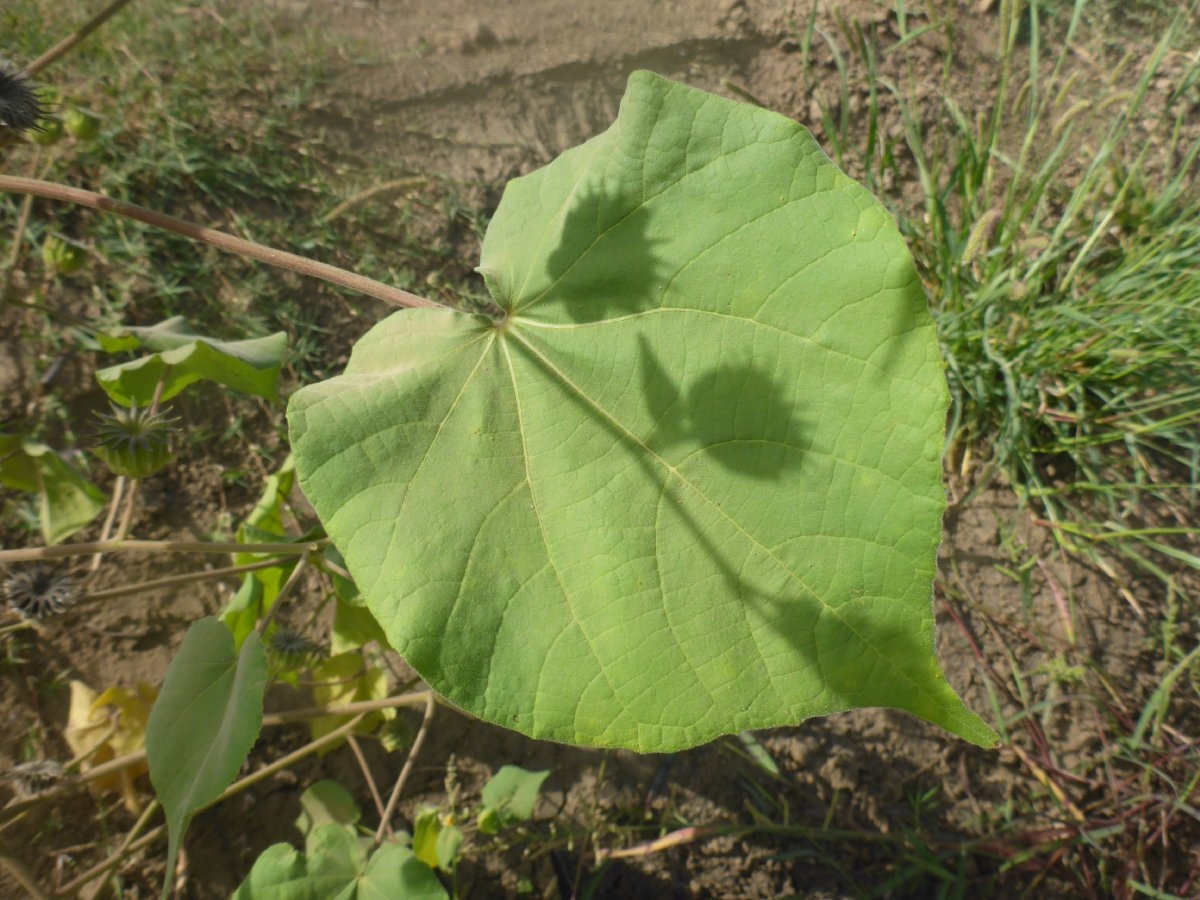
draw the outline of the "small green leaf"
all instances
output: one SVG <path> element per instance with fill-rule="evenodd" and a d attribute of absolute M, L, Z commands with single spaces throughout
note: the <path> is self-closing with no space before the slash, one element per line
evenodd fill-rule
<path fill-rule="evenodd" d="M 464 839 L 464 835 L 461 829 L 454 825 L 444 825 L 436 839 L 437 868 L 447 873 L 452 873 L 460 859 L 460 852 Z"/>
<path fill-rule="evenodd" d="M 439 860 L 437 846 L 438 839 L 443 827 L 438 809 L 434 807 L 423 807 L 418 811 L 413 824 L 412 849 L 417 859 L 432 868 L 437 867 Z"/>
<path fill-rule="evenodd" d="M 386 844 L 378 849 L 368 862 L 367 869 L 358 887 L 357 900 L 449 900 L 449 896 L 431 869 L 418 861 L 410 849 L 396 844 Z"/>
<path fill-rule="evenodd" d="M 494 835 L 499 833 L 503 826 L 503 821 L 498 811 L 489 807 L 485 807 L 480 810 L 478 814 L 478 826 L 481 833 L 489 835 Z"/>
<path fill-rule="evenodd" d="M 130 338 L 134 338 L 139 346 L 156 352 L 130 362 L 102 369 L 96 373 L 97 380 L 113 401 L 125 406 L 149 406 L 153 399 L 160 379 L 164 385 L 160 401 L 167 401 L 195 381 L 210 380 L 240 392 L 277 400 L 277 381 L 286 350 L 286 333 L 280 332 L 266 337 L 239 341 L 224 341 L 193 334 L 182 317 L 174 317 L 156 325 L 144 328 L 132 327 L 101 339 L 101 346 L 126 349 Z"/>
<path fill-rule="evenodd" d="M 241 587 L 220 613 L 220 617 L 233 636 L 236 648 L 240 650 L 246 638 L 255 631 L 263 602 L 263 588 L 261 583 L 252 571 L 244 576 Z"/>
<path fill-rule="evenodd" d="M 41 487 L 38 472 L 37 456 L 30 452 L 30 448 L 39 448 L 44 446 L 28 440 L 19 435 L 0 433 L 0 483 L 7 487 L 29 493 L 37 493 Z"/>
<path fill-rule="evenodd" d="M 268 477 L 257 503 L 238 528 L 236 538 L 239 543 L 267 543 L 289 540 L 289 535 L 283 521 L 283 508 L 294 486 L 294 469 L 293 458 L 289 454 L 278 471 Z M 268 611 L 295 566 L 295 558 L 283 560 L 279 565 L 252 573 L 263 585 L 262 613 Z M 234 556 L 235 565 L 247 565 L 266 558 L 266 555 L 239 553 Z"/>
<path fill-rule="evenodd" d="M 449 896 L 431 869 L 417 860 L 410 849 L 397 843 L 385 843 L 368 858 L 362 844 L 344 825 L 328 824 L 314 829 L 308 836 L 304 855 L 285 843 L 273 845 L 258 858 L 247 877 L 234 894 L 232 900 L 449 900 Z"/>
<path fill-rule="evenodd" d="M 302 811 L 296 822 L 296 827 L 306 836 L 316 828 L 331 823 L 347 826 L 354 826 L 361 819 L 361 811 L 353 796 L 337 782 L 330 780 L 320 780 L 304 791 L 300 799 Z"/>
<path fill-rule="evenodd" d="M 346 900 L 354 896 L 354 884 L 364 871 L 367 856 L 356 836 L 344 826 L 336 824 L 324 824 L 307 835 L 305 854 L 284 843 L 272 845 L 259 856 L 247 877 L 233 895 L 233 900 Z"/>
<path fill-rule="evenodd" d="M 167 870 L 162 896 L 166 897 L 173 878 L 175 858 L 192 814 L 216 800 L 233 781 L 256 740 L 262 725 L 263 696 L 267 679 L 267 658 L 257 633 L 249 636 L 238 653 L 231 632 L 219 619 L 203 618 L 191 626 L 170 665 L 161 691 L 149 717 L 146 734 L 146 752 L 151 782 L 163 807 L 169 833 Z"/>
<path fill-rule="evenodd" d="M 47 545 L 56 544 L 88 525 L 105 507 L 105 495 L 78 471 L 69 465 L 49 446 L 11 434 L 0 434 L 0 484 L 13 489 L 39 495 L 38 509 L 41 532 Z"/>
<path fill-rule="evenodd" d="M 514 765 L 505 765 L 490 779 L 483 789 L 481 797 L 483 808 L 480 814 L 481 831 L 484 823 L 484 813 L 489 811 L 494 814 L 488 817 L 489 826 L 493 823 L 504 826 L 529 819 L 533 814 L 541 786 L 550 773 L 549 771 L 529 771 Z"/>
<path fill-rule="evenodd" d="M 312 669 L 314 702 L 319 706 L 332 706 L 372 700 L 380 700 L 387 696 L 387 673 L 381 668 L 368 666 L 361 653 L 347 652 L 330 658 Z M 313 739 L 317 739 L 336 729 L 350 719 L 346 714 L 320 717 L 312 720 L 310 726 Z M 396 717 L 394 708 L 368 714 L 356 729 L 357 733 L 366 734 L 374 730 L 382 720 Z"/>
<path fill-rule="evenodd" d="M 388 646 L 386 637 L 374 616 L 365 606 L 355 605 L 344 600 L 339 595 L 336 599 L 336 605 L 331 644 L 331 653 L 338 654 L 357 649 L 372 641 L 377 641 L 383 648 Z"/>
<path fill-rule="evenodd" d="M 337 654 L 356 649 L 374 640 L 384 647 L 388 647 L 387 638 L 377 620 L 369 610 L 354 582 L 335 571 L 331 571 L 336 599 L 335 619 L 332 633 L 331 652 Z M 330 545 L 325 552 L 325 557 L 338 567 L 344 567 L 344 561 L 336 549 Z"/>
<path fill-rule="evenodd" d="M 239 541 L 249 540 L 242 532 L 252 528 L 256 530 L 257 534 L 269 534 L 286 537 L 287 530 L 283 522 L 283 508 L 293 489 L 295 477 L 293 456 L 289 455 L 277 471 L 267 478 L 261 495 L 255 506 L 243 521 L 238 536 Z"/>
<path fill-rule="evenodd" d="M 87 261 L 88 256 L 86 248 L 75 242 L 58 234 L 49 234 L 45 239 L 42 246 L 42 256 L 43 264 L 48 274 L 71 275 L 80 271 Z"/>

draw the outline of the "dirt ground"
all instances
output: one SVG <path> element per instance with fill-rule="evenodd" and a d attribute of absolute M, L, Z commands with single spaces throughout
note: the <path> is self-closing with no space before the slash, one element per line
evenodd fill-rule
<path fill-rule="evenodd" d="M 979 751 L 904 713 L 870 709 L 758 735 L 780 772 L 769 775 L 732 739 L 668 757 L 593 751 L 536 743 L 441 709 L 398 817 L 407 822 L 419 805 L 443 803 L 450 760 L 465 798 L 473 797 L 491 772 L 507 762 L 551 772 L 538 813 L 537 840 L 467 860 L 460 873 L 460 896 L 567 896 L 581 866 L 596 898 L 844 898 L 879 891 L 901 852 L 919 858 L 904 834 L 918 826 L 936 851 L 985 840 L 1009 808 L 1048 792 L 1020 755 L 1037 751 L 1018 730 L 1015 750 Z M 357 161 L 385 162 L 396 178 L 412 175 L 491 185 L 527 171 L 610 124 L 630 71 L 643 68 L 728 96 L 750 99 L 808 124 L 813 121 L 813 99 L 804 86 L 798 36 L 808 6 L 755 0 L 618 0 L 576 5 L 554 0 L 262 0 L 274 13 L 282 64 L 315 29 L 328 36 L 332 81 L 305 115 L 312 129 L 324 129 L 324 153 L 351 174 Z M 1061 556 L 1049 534 L 1003 485 L 992 485 L 953 505 L 946 519 L 937 594 L 938 653 L 951 682 L 971 707 L 991 722 L 1019 705 L 993 689 L 984 667 L 1020 662 L 1035 697 L 1047 699 L 1042 725 L 1066 768 L 1102 752 L 1090 708 L 1061 695 L 1052 667 L 1064 658 L 1096 661 L 1132 703 L 1152 690 L 1157 673 L 1149 625 L 1103 573 Z M 0 687 L 4 762 L 17 758 L 20 739 L 37 722 L 63 722 L 66 697 L 38 691 L 36 679 L 70 674 L 96 685 L 159 680 L 186 622 L 221 608 L 228 589 L 214 586 L 173 598 L 152 594 L 98 612 L 77 628 L 43 628 L 27 653 L 37 661 L 9 669 Z M 291 839 L 302 788 L 321 777 L 338 779 L 370 806 L 359 767 L 346 749 L 295 767 L 249 796 L 197 817 L 187 841 L 186 898 L 226 897 L 266 845 Z M 207 507 L 168 503 L 143 514 L 141 537 L 204 533 L 214 523 L 172 519 L 174 507 L 238 515 L 251 497 L 222 494 L 219 459 L 171 477 L 165 491 L 210 497 Z M 1002 867 L 984 853 L 961 856 L 979 896 L 1074 896 L 1074 886 L 1054 873 L 1035 887 L 1040 862 Z M 611 861 L 600 871 L 596 854 L 689 825 L 754 826 L 748 834 L 701 838 L 666 851 Z M 884 34 L 896 27 L 890 4 L 821 2 L 817 22 L 835 33 L 838 14 Z M 91 848 L 70 846 L 72 817 L 93 815 L 85 802 L 50 809 L 46 845 L 83 861 Z M 993 3 L 960 4 L 958 32 L 982 50 L 994 46 Z M 156 855 L 128 877 L 129 897 L 150 896 L 161 871 Z M 381 785 L 395 777 L 404 759 L 363 743 Z M 300 745 L 303 737 L 280 730 L 256 753 L 272 759 Z M 932 31 L 923 39 L 932 76 L 922 90 L 936 94 L 942 48 Z M 937 879 L 917 876 L 883 896 L 932 896 Z M 1036 637 L 1006 646 L 995 623 L 1035 628 Z M 986 93 L 991 76 L 982 62 L 960 74 Z M 805 831 L 824 828 L 857 835 L 831 846 Z M 814 65 L 834 77 L 834 57 L 820 43 Z M 1061 612 L 1067 595 L 1082 629 L 1072 635 Z M 1161 603 L 1160 588 L 1146 584 L 1143 606 Z M 0 897 L 24 896 L 16 886 L 0 877 Z M 969 480 L 950 485 L 956 498 L 977 487 Z M 110 827 L 128 827 L 128 816 L 114 808 Z M 50 879 L 56 854 L 47 854 L 39 870 Z M 1024 560 L 1038 561 L 1016 578 L 1010 573 Z"/>

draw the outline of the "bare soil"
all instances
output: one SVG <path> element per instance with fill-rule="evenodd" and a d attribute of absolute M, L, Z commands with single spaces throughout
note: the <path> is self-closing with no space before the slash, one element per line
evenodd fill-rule
<path fill-rule="evenodd" d="M 1037 855 L 1025 862 L 987 844 L 1010 810 L 1041 810 L 1025 827 L 1030 845 L 1076 827 L 1063 810 L 1088 807 L 1093 781 L 1070 781 L 1069 806 L 1053 798 L 1045 767 L 1092 773 L 1108 749 L 1095 706 L 1073 696 L 1070 667 L 1095 664 L 1133 717 L 1162 675 L 1154 644 L 1163 591 L 1157 583 L 1132 584 L 1133 604 L 1106 575 L 1061 555 L 1049 533 L 1004 484 L 976 485 L 969 479 L 951 485 L 957 502 L 946 517 L 937 594 L 938 654 L 956 690 L 989 722 L 1041 701 L 1039 733 L 1053 742 L 1050 751 L 1019 726 L 1000 751 L 979 751 L 907 715 L 885 710 L 860 711 L 757 736 L 779 769 L 775 776 L 754 762 L 735 738 L 668 757 L 584 750 L 530 741 L 441 708 L 397 819 L 406 826 L 419 806 L 446 802 L 448 767 L 468 803 L 491 773 L 507 762 L 551 771 L 534 826 L 506 846 L 468 857 L 459 874 L 460 897 L 569 897 L 578 878 L 598 898 L 721 898 L 935 896 L 935 858 L 960 862 L 975 897 L 1081 896 L 1068 862 Z M 289 53 L 312 52 L 306 36 L 318 31 L 327 39 L 331 82 L 304 114 L 306 129 L 324 129 L 323 150 L 356 187 L 355 173 L 369 168 L 475 186 L 494 202 L 494 187 L 608 127 L 630 71 L 643 68 L 812 123 L 815 109 L 803 78 L 800 38 L 809 7 L 754 0 L 608 0 L 602 3 L 375 0 L 261 0 L 273 11 L 282 63 Z M 1 759 L 15 761 L 32 735 L 62 755 L 68 677 L 99 686 L 158 681 L 188 622 L 220 609 L 232 587 L 227 585 L 136 597 L 41 627 L 0 674 Z M 245 796 L 196 818 L 189 836 L 181 897 L 227 897 L 263 848 L 299 838 L 293 827 L 301 791 L 319 777 L 339 780 L 370 810 L 367 786 L 346 748 L 296 766 Z M 158 490 L 167 500 L 145 511 L 137 526 L 140 537 L 204 533 L 245 512 L 253 498 L 227 489 L 222 470 L 247 462 L 196 457 L 166 476 Z M 104 836 L 93 833 L 97 805 L 78 798 L 42 811 L 30 827 L 36 869 L 49 884 L 56 866 L 85 867 L 103 857 Z M 981 56 L 961 69 L 962 99 L 991 90 L 995 19 L 988 2 L 953 6 L 958 32 Z M 898 33 L 890 4 L 818 2 L 817 24 L 840 36 L 839 17 L 882 35 Z M 730 826 L 730 832 L 599 864 L 600 856 L 687 826 Z M 161 869 L 161 845 L 124 873 L 124 897 L 152 897 Z M 930 73 L 916 88 L 936 103 L 943 47 L 937 29 L 916 40 Z M 274 759 L 303 743 L 304 733 L 281 729 L 266 735 L 254 758 Z M 363 746 L 378 783 L 388 785 L 404 761 L 367 740 Z M 162 563 L 121 561 L 108 583 L 162 576 Z M 113 835 L 133 821 L 110 797 L 101 804 Z M 827 42 L 817 41 L 813 64 L 834 79 L 837 70 Z M 884 881 L 907 865 L 913 877 L 889 889 Z M 25 895 L 0 874 L 0 897 Z M 864 97 L 851 95 L 851 113 L 861 114 Z M 926 20 L 914 12 L 910 32 Z"/>

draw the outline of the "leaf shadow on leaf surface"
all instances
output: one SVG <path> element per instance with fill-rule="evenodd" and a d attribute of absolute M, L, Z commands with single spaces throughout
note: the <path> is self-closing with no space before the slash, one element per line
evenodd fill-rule
<path fill-rule="evenodd" d="M 713 530 L 697 519 L 683 496 L 698 490 L 657 454 L 677 442 L 702 442 L 702 450 L 732 477 L 782 481 L 788 472 L 803 465 L 803 420 L 799 409 L 784 402 L 782 389 L 763 368 L 748 364 L 709 367 L 695 378 L 678 380 L 663 368 L 645 337 L 640 339 L 640 369 L 647 406 L 658 416 L 658 427 L 644 444 L 610 416 L 596 415 L 586 399 L 562 385 L 562 398 L 605 427 L 615 443 L 629 447 L 645 475 L 662 486 L 655 529 L 680 525 L 721 580 L 725 595 L 739 601 L 747 618 L 757 618 L 788 642 L 812 670 L 825 673 L 821 704 L 827 713 L 838 712 L 860 705 L 862 695 L 875 691 L 876 703 L 914 711 L 926 703 L 935 707 L 939 693 L 929 691 L 931 674 L 941 675 L 924 637 L 886 614 L 895 598 L 868 595 L 863 581 L 851 589 L 848 596 L 834 602 L 820 597 L 797 577 L 783 560 L 774 559 L 790 587 L 781 592 L 777 580 L 750 575 L 735 549 L 715 538 Z M 726 420 L 704 414 L 727 406 L 712 406 L 718 395 L 744 392 L 760 402 L 758 412 L 771 409 L 771 424 L 764 429 L 761 424 L 739 431 L 738 414 Z M 761 443 L 773 452 L 737 455 L 729 448 L 752 442 Z M 891 688 L 896 692 L 890 705 L 882 698 Z M 758 548 L 773 557 L 770 548 Z"/>
<path fill-rule="evenodd" d="M 732 472 L 760 479 L 777 479 L 800 470 L 803 454 L 802 424 L 782 386 L 767 368 L 748 358 L 738 361 L 722 360 L 685 383 L 662 364 L 645 334 L 639 336 L 639 374 L 651 415 L 657 424 L 646 440 L 651 447 L 701 446 L 705 456 Z"/>
<path fill-rule="evenodd" d="M 544 293 L 527 304 L 561 305 L 567 316 L 576 323 L 588 323 L 636 313 L 657 306 L 669 274 L 654 249 L 663 241 L 655 237 L 650 225 L 650 206 L 640 201 L 630 206 L 628 194 L 606 190 L 600 180 L 593 180 L 574 191 L 567 203 L 555 247 L 546 257 L 546 270 L 550 285 Z M 619 267 L 612 264 L 613 258 L 621 260 Z"/>

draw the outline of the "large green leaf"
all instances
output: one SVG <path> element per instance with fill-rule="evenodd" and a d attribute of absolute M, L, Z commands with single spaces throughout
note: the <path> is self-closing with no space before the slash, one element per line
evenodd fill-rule
<path fill-rule="evenodd" d="M 113 336 L 104 335 L 101 344 L 103 349 L 113 351 L 142 347 L 156 352 L 132 361 L 103 369 L 96 373 L 97 380 L 112 400 L 123 405 L 150 406 L 160 380 L 165 384 L 159 400 L 167 401 L 196 381 L 211 380 L 235 390 L 273 400 L 277 399 L 277 382 L 286 350 L 286 335 L 281 332 L 262 338 L 234 341 L 223 341 L 194 334 L 183 317 L 173 317 L 153 326 L 124 328 Z"/>
<path fill-rule="evenodd" d="M 952 692 L 934 656 L 931 589 L 944 502 L 940 458 L 948 396 L 935 333 L 911 259 L 886 210 L 828 161 L 806 130 L 789 119 L 637 72 L 611 129 L 508 187 L 485 239 L 481 271 L 508 320 L 498 324 L 450 311 L 405 311 L 388 318 L 358 342 L 344 376 L 298 391 L 288 411 L 299 479 L 391 643 L 441 694 L 474 714 L 540 738 L 651 751 L 695 745 L 721 734 L 784 724 L 864 705 L 906 709 L 977 743 L 991 744 L 996 735 Z"/>
<path fill-rule="evenodd" d="M 164 684 L 150 715 L 146 733 L 146 752 L 150 777 L 165 814 L 169 835 L 167 877 L 162 891 L 165 899 L 172 880 L 175 857 L 193 813 L 215 801 L 234 780 L 261 730 L 268 667 L 265 651 L 256 632 L 243 642 L 240 652 L 235 649 L 233 635 L 219 619 L 208 617 L 193 624 L 168 669 Z"/>
<path fill-rule="evenodd" d="M 233 895 L 233 900 L 399 900 L 447 900 L 448 895 L 431 870 L 415 858 L 411 849 L 394 843 L 384 844 L 368 857 L 364 846 L 351 829 L 339 824 L 325 824 L 314 829 L 307 837 L 305 854 L 301 854 L 287 844 L 277 844 L 270 847 L 257 859 L 248 876 Z"/>
<path fill-rule="evenodd" d="M 67 463 L 50 446 L 13 434 L 0 434 L 0 485 L 21 491 L 38 494 L 39 521 L 44 540 L 49 545 L 58 543 L 88 525 L 104 507 L 104 494 L 83 475 Z"/>

